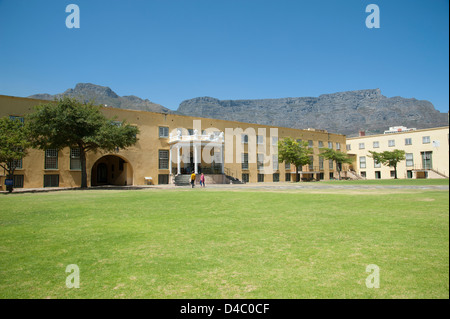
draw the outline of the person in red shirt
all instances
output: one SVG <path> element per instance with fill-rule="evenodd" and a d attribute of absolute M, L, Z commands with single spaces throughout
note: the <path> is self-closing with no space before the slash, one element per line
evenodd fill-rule
<path fill-rule="evenodd" d="M 201 187 L 205 187 L 205 177 L 203 173 L 202 172 L 200 179 L 200 185 Z"/>

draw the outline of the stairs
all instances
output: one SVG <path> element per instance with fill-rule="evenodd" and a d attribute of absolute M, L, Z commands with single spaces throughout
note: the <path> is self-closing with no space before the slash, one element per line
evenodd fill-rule
<path fill-rule="evenodd" d="M 428 167 L 424 168 L 421 166 L 419 165 L 412 170 L 412 171 L 417 173 L 422 172 L 420 173 L 427 172 L 428 177 L 426 178 L 437 179 L 445 179 L 450 177 L 446 174 L 449 170 L 444 170 L 444 172 L 440 171 L 440 170 Z"/>
<path fill-rule="evenodd" d="M 364 178 L 356 173 L 355 171 L 349 171 L 351 170 L 344 172 L 346 173 L 346 177 L 352 180 L 364 180 L 367 178 Z"/>
<path fill-rule="evenodd" d="M 442 173 L 434 169 L 430 169 L 429 171 L 429 178 L 449 178 L 449 177 Z M 434 177 L 433 174 L 430 174 L 430 172 L 432 172 L 436 175 Z"/>
<path fill-rule="evenodd" d="M 230 181 L 230 184 L 245 184 L 245 183 L 234 177 L 227 175 L 226 174 L 226 178 Z"/>
<path fill-rule="evenodd" d="M 180 174 L 175 176 L 175 185 L 178 186 L 190 186 L 190 174 Z"/>
<path fill-rule="evenodd" d="M 213 181 L 211 180 L 211 176 L 205 175 L 206 181 L 206 185 L 211 184 L 245 184 L 245 183 L 234 177 L 227 175 L 218 175 L 220 174 L 214 176 L 219 176 L 220 178 Z M 190 179 L 191 175 L 189 174 L 181 174 L 175 176 L 174 181 L 175 186 L 190 186 Z M 198 184 L 200 175 L 196 175 L 196 184 Z"/>

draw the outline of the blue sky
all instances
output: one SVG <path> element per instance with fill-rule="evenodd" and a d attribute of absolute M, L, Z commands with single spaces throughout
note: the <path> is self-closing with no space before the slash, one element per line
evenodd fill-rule
<path fill-rule="evenodd" d="M 352 90 L 378 88 L 387 97 L 398 96 L 429 100 L 439 111 L 448 112 L 449 102 L 449 1 L 379 0 L 321 0 L 311 1 L 289 0 L 69 0 L 0 0 L 0 94 L 22 96 L 40 93 L 60 93 L 80 82 L 88 82 L 110 87 L 119 95 L 136 95 L 175 110 L 183 100 L 201 96 L 210 96 L 222 99 L 252 99 L 309 96 Z M 367 4 L 376 3 L 380 9 L 380 29 L 368 29 L 365 24 Z M 66 29 L 66 6 L 73 3 L 80 7 L 80 29 Z"/>

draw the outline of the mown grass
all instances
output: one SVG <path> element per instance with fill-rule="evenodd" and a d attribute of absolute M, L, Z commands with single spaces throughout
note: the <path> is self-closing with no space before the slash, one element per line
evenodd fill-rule
<path fill-rule="evenodd" d="M 203 189 L 177 190 L 105 191 L 70 191 L 50 193 L 0 195 L 0 298 L 449 298 L 449 246 L 448 191 L 429 191 L 382 195 L 312 194 L 305 192 L 224 191 Z M 80 289 L 70 289 L 65 286 L 68 264 L 78 264 L 80 271 Z M 370 263 L 380 267 L 380 289 L 366 288 L 366 268 Z"/>

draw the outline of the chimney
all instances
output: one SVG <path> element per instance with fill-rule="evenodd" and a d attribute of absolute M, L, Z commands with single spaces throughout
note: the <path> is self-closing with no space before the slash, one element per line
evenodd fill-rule
<path fill-rule="evenodd" d="M 365 131 L 364 130 L 360 130 L 359 133 L 359 137 L 365 136 Z"/>

